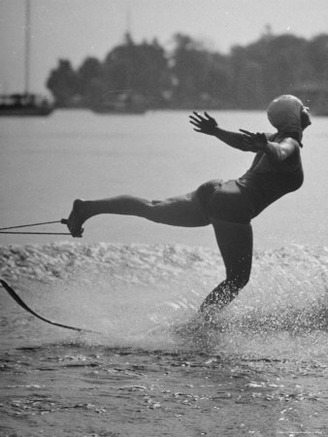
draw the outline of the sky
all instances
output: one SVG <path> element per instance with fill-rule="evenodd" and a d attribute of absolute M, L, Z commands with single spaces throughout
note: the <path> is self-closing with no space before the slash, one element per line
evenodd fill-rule
<path fill-rule="evenodd" d="M 233 45 L 246 45 L 258 39 L 269 25 L 274 35 L 288 33 L 309 39 L 321 33 L 328 33 L 328 0 L 322 0 L 88 0 L 31 0 L 32 32 L 30 82 L 30 91 L 39 92 L 46 92 L 45 83 L 51 70 L 56 68 L 59 59 L 69 59 L 76 69 L 87 57 L 92 56 L 102 61 L 111 49 L 122 42 L 125 32 L 129 31 L 137 44 L 145 40 L 152 41 L 155 37 L 168 50 L 172 45 L 172 38 L 175 33 L 183 33 L 206 43 L 208 48 L 227 54 Z M 25 0 L 0 0 L 0 93 L 18 92 L 24 90 L 24 52 Z"/>

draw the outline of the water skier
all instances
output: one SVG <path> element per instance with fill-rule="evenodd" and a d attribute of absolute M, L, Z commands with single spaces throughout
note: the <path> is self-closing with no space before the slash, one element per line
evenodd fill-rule
<path fill-rule="evenodd" d="M 73 237 L 80 237 L 83 231 L 82 226 L 87 219 L 99 214 L 116 214 L 138 216 L 159 223 L 176 226 L 189 227 L 213 226 L 218 246 L 223 259 L 226 271 L 226 277 L 206 298 L 200 308 L 201 313 L 222 308 L 231 302 L 249 281 L 251 271 L 253 250 L 253 238 L 251 220 L 258 215 L 269 205 L 284 195 L 300 188 L 303 182 L 303 171 L 300 152 L 303 130 L 312 123 L 308 110 L 299 99 L 291 95 L 283 95 L 273 100 L 268 107 L 267 112 L 268 119 L 277 130 L 274 134 L 254 133 L 240 129 L 240 132 L 232 132 L 221 129 L 214 118 L 204 112 L 204 116 L 194 111 L 190 117 L 190 121 L 196 132 L 214 136 L 228 145 L 239 150 L 252 152 L 256 154 L 252 164 L 248 171 L 238 179 L 225 182 L 219 179 L 206 182 L 193 192 L 164 200 L 149 200 L 127 195 L 97 200 L 76 200 L 68 220 L 68 227 Z"/>

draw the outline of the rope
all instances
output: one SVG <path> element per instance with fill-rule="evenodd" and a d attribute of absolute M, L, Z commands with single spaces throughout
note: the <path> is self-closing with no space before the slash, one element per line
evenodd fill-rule
<path fill-rule="evenodd" d="M 59 223 L 64 223 L 62 222 L 66 219 L 62 219 L 62 220 L 53 221 L 37 223 L 28 224 L 15 226 L 0 228 L 0 231 L 12 229 L 14 229 L 26 227 L 30 227 L 43 225 Z"/>
<path fill-rule="evenodd" d="M 42 235 L 72 235 L 69 233 L 51 232 L 18 232 L 4 231 L 0 231 L 0 234 L 25 234 Z"/>
<path fill-rule="evenodd" d="M 67 219 L 62 219 L 60 220 L 52 221 L 35 223 L 22 225 L 0 228 L 0 234 L 23 234 L 44 235 L 71 235 L 70 233 L 50 232 L 34 232 L 26 231 L 22 232 L 18 231 L 10 231 L 8 230 L 27 227 L 31 227 L 45 225 L 61 223 L 62 224 L 67 224 Z"/>

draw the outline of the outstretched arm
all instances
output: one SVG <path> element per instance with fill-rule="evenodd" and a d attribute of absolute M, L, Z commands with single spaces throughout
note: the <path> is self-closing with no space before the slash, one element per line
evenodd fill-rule
<path fill-rule="evenodd" d="M 269 141 L 267 137 L 264 133 L 253 133 L 246 130 L 240 129 L 240 133 L 227 131 L 218 127 L 216 120 L 205 112 L 203 116 L 196 112 L 192 112 L 195 114 L 190 116 L 190 123 L 195 126 L 194 131 L 214 136 L 234 148 L 244 151 L 251 151 L 256 153 L 262 151 L 276 161 L 282 161 L 286 159 L 295 151 L 298 146 L 297 141 L 292 138 L 286 138 L 282 141 L 278 143 L 273 141 Z"/>
<path fill-rule="evenodd" d="M 244 151 L 251 151 L 256 153 L 259 149 L 255 147 L 251 141 L 249 141 L 245 134 L 234 132 L 227 131 L 219 128 L 217 122 L 213 117 L 209 116 L 207 112 L 204 112 L 204 116 L 194 111 L 192 115 L 189 116 L 191 125 L 195 126 L 194 131 L 214 136 L 225 143 L 234 148 Z"/>
<path fill-rule="evenodd" d="M 288 137 L 284 139 L 278 143 L 274 141 L 269 141 L 265 134 L 257 133 L 255 134 L 246 130 L 240 129 L 240 130 L 244 135 L 244 141 L 249 143 L 259 150 L 263 150 L 266 154 L 276 161 L 283 161 L 289 157 L 296 149 L 298 147 L 298 143 L 295 139 Z"/>

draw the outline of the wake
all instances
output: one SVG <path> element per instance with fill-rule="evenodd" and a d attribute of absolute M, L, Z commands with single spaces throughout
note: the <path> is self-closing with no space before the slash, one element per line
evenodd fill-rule
<path fill-rule="evenodd" d="M 174 350 L 181 349 L 201 352 L 234 355 L 282 357 L 289 356 L 301 358 L 323 354 L 328 337 L 328 307 L 327 280 L 328 252 L 326 248 L 307 248 L 295 246 L 255 254 L 252 279 L 249 284 L 231 304 L 208 322 L 198 315 L 198 308 L 205 297 L 224 275 L 224 267 L 218 253 L 207 249 L 174 245 L 129 245 L 109 244 L 85 245 L 74 243 L 54 243 L 41 246 L 14 246 L 0 247 L 1 260 L 0 275 L 16 289 L 27 305 L 46 318 L 60 323 L 100 332 L 100 334 L 85 333 L 82 338 L 90 344 L 103 344 L 109 347 Z M 20 330 L 24 319 L 30 329 L 30 337 L 38 333 L 38 338 L 49 337 L 56 342 L 73 335 L 56 327 L 46 326 L 12 305 L 1 293 L 3 323 L 9 330 Z M 82 341 L 79 333 L 76 341 Z"/>

